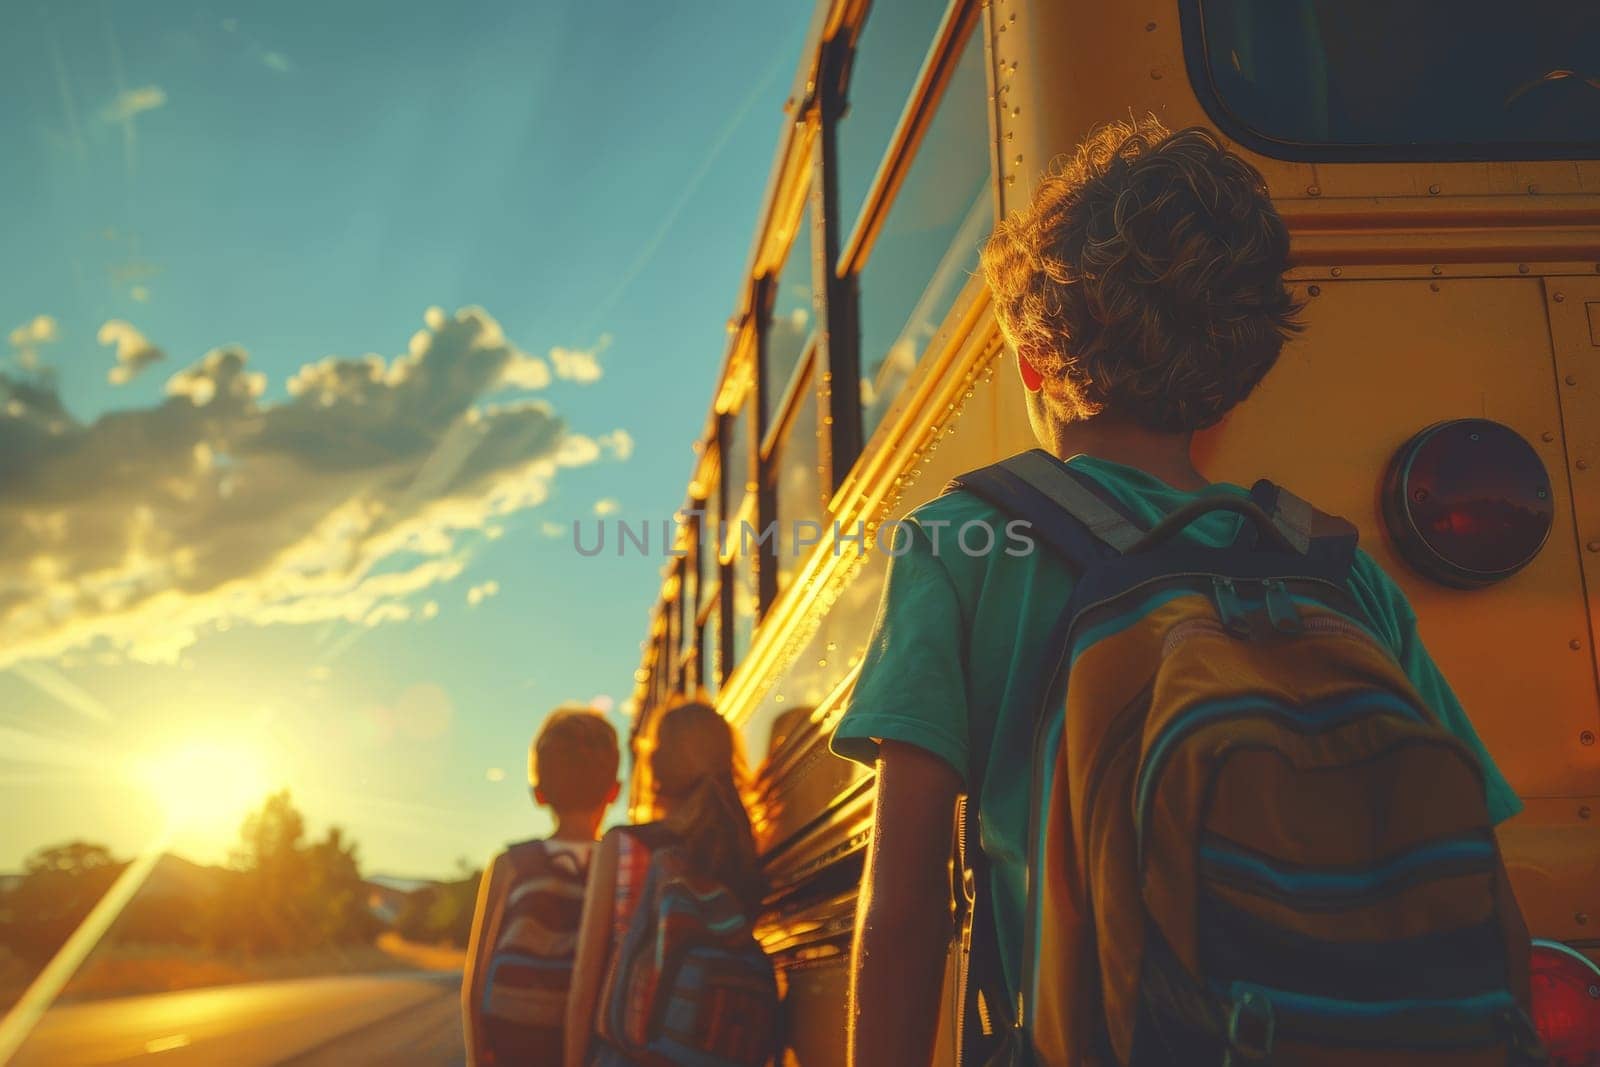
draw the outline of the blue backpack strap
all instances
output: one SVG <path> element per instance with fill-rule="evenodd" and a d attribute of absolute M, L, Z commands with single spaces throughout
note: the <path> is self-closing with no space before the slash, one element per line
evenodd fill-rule
<path fill-rule="evenodd" d="M 1334 565 L 1345 573 L 1354 563 L 1359 534 L 1357 528 L 1346 520 L 1320 511 L 1301 498 L 1268 480 L 1262 479 L 1252 487 L 1250 497 L 1272 520 L 1274 525 L 1301 554 Z"/>
<path fill-rule="evenodd" d="M 1045 452 L 1037 448 L 953 479 L 946 492 L 960 490 L 972 493 L 1011 516 L 1029 522 L 1033 533 L 1078 571 L 1122 552 L 1138 542 L 1145 531 L 1100 494 L 1091 482 Z"/>

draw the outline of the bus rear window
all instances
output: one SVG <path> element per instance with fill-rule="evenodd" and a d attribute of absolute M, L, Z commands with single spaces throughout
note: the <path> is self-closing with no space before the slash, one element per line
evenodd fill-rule
<path fill-rule="evenodd" d="M 1189 0 L 1184 9 L 1189 65 L 1202 100 L 1226 133 L 1267 154 L 1295 159 L 1354 157 L 1403 159 L 1584 158 L 1600 156 L 1600 4 L 1592 0 L 1259 0 Z"/>

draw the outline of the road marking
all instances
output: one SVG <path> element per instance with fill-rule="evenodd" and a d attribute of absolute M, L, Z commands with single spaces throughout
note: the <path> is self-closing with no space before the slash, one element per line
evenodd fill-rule
<path fill-rule="evenodd" d="M 145 1043 L 145 1052 L 153 1054 L 182 1048 L 190 1045 L 190 1037 L 186 1034 L 177 1034 L 151 1040 Z"/>

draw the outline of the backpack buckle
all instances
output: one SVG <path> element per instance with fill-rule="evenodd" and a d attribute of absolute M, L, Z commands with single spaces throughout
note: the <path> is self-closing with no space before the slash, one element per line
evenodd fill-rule
<path fill-rule="evenodd" d="M 1263 582 L 1263 597 L 1269 621 L 1273 629 L 1281 633 L 1299 633 L 1303 629 L 1299 614 L 1283 581 L 1278 579 L 1270 579 Z"/>
<path fill-rule="evenodd" d="M 1249 619 L 1242 598 L 1233 580 L 1223 576 L 1212 577 L 1213 597 L 1221 624 L 1230 632 L 1241 637 L 1248 637 L 1252 634 Z"/>
<path fill-rule="evenodd" d="M 1270 1058 L 1275 1040 L 1276 1020 L 1271 1001 L 1257 991 L 1245 989 L 1233 1001 L 1228 1015 L 1227 1030 L 1228 1050 L 1224 1058 L 1224 1067 L 1234 1067 L 1236 1054 L 1246 1060 L 1264 1062 Z"/>

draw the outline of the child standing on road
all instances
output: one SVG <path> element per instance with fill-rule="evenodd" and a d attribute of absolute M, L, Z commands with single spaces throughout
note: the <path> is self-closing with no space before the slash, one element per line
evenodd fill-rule
<path fill-rule="evenodd" d="M 600 713 L 588 708 L 566 707 L 551 712 L 533 743 L 529 758 L 529 780 L 535 802 L 550 808 L 556 827 L 551 838 L 513 844 L 492 859 L 482 875 L 463 979 L 464 1026 L 469 1064 L 531 1067 L 562 1062 L 563 1028 L 579 923 L 595 840 L 606 809 L 618 794 L 619 747 L 616 732 Z"/>

